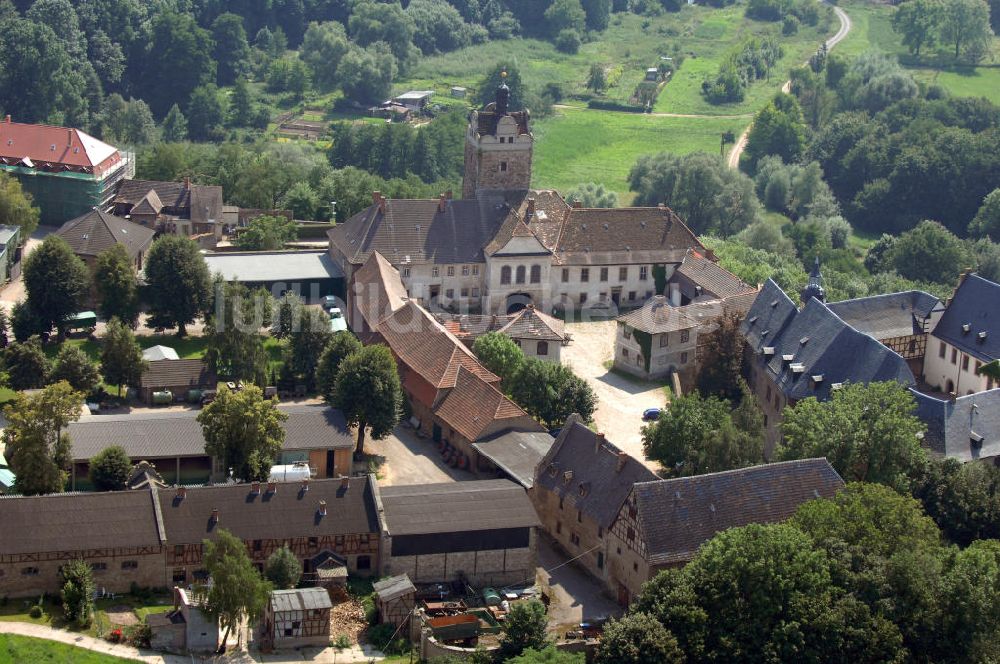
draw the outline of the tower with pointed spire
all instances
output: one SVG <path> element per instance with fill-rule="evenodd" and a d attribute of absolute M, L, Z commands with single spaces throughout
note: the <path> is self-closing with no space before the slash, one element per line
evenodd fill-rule
<path fill-rule="evenodd" d="M 809 299 L 814 298 L 821 302 L 825 302 L 825 289 L 823 285 L 824 280 L 821 271 L 820 259 L 817 254 L 815 258 L 814 265 L 809 275 L 808 283 L 799 294 L 803 307 L 808 303 Z"/>
<path fill-rule="evenodd" d="M 475 110 L 470 114 L 466 137 L 463 184 L 463 198 L 473 198 L 483 191 L 526 191 L 530 188 L 532 164 L 533 138 L 529 128 L 530 115 L 528 110 L 510 111 L 509 107 L 511 91 L 506 82 L 506 72 L 501 72 L 501 82 L 496 91 L 494 100 L 481 110 Z"/>

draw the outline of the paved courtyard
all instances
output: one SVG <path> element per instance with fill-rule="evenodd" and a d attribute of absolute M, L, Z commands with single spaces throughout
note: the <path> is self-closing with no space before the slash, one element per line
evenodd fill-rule
<path fill-rule="evenodd" d="M 641 443 L 642 413 L 647 408 L 665 406 L 666 394 L 661 383 L 647 382 L 610 369 L 614 348 L 616 325 L 615 320 L 567 323 L 566 330 L 573 336 L 570 345 L 562 349 L 563 362 L 589 383 L 598 397 L 598 406 L 594 416 L 596 429 L 604 433 L 609 441 L 636 458 L 645 461 Z M 646 461 L 647 465 L 654 470 L 658 469 L 658 463 Z"/>
<path fill-rule="evenodd" d="M 469 472 L 451 468 L 444 463 L 434 443 L 428 438 L 418 438 L 414 430 L 407 426 L 399 425 L 387 439 L 377 441 L 366 438 L 365 447 L 366 453 L 380 457 L 382 462 L 379 471 L 379 483 L 384 486 L 395 485 L 407 485 L 468 480 L 473 480 L 477 477 Z"/>
<path fill-rule="evenodd" d="M 549 588 L 551 601 L 548 610 L 550 631 L 564 635 L 567 630 L 576 628 L 582 621 L 615 616 L 621 613 L 621 608 L 609 597 L 604 594 L 600 585 L 579 567 L 569 562 L 566 554 L 556 549 L 552 539 L 543 533 L 539 533 L 537 549 L 538 561 L 538 581 Z"/>

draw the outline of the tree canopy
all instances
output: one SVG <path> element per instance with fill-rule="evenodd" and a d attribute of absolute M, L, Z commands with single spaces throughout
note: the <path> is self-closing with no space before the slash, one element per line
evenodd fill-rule
<path fill-rule="evenodd" d="M 92 281 L 95 290 L 98 295 L 98 312 L 106 321 L 116 317 L 130 327 L 135 327 L 138 317 L 139 309 L 138 280 L 124 245 L 116 243 L 98 256 L 94 266 Z"/>
<path fill-rule="evenodd" d="M 403 394 L 395 361 L 387 346 L 370 345 L 350 354 L 340 363 L 334 388 L 332 404 L 342 411 L 348 424 L 358 428 L 358 436 L 356 454 L 363 454 L 366 431 L 369 427 L 372 439 L 379 440 L 388 435 L 399 421 L 402 411 Z"/>
<path fill-rule="evenodd" d="M 508 336 L 498 332 L 488 332 L 475 339 L 472 350 L 480 362 L 493 373 L 500 377 L 505 390 L 510 391 L 512 387 L 511 383 L 513 378 L 520 370 L 525 361 L 525 357 L 521 348 Z"/>
<path fill-rule="evenodd" d="M 269 599 L 272 585 L 263 579 L 251 560 L 243 542 L 227 531 L 215 525 L 217 531 L 215 539 L 204 539 L 204 549 L 203 564 L 213 582 L 208 589 L 203 610 L 210 617 L 218 621 L 224 631 L 220 642 L 225 644 L 232 629 L 239 628 L 245 622 L 253 624 L 260 618 Z"/>
<path fill-rule="evenodd" d="M 96 491 L 115 491 L 124 490 L 132 469 L 132 464 L 124 448 L 118 445 L 112 445 L 105 448 L 89 461 L 89 478 Z"/>
<path fill-rule="evenodd" d="M 1 438 L 6 446 L 5 455 L 11 469 L 16 475 L 15 490 L 22 495 L 35 495 L 60 492 L 64 490 L 69 474 L 68 469 L 72 460 L 70 440 L 64 430 L 70 422 L 78 419 L 83 396 L 63 381 L 46 386 L 41 392 L 31 395 L 19 392 L 4 410 L 7 422 Z"/>
<path fill-rule="evenodd" d="M 194 322 L 195 318 L 205 312 L 211 300 L 211 281 L 207 266 L 197 244 L 188 238 L 174 235 L 164 235 L 155 241 L 147 254 L 145 272 L 147 286 L 145 297 L 149 304 L 150 320 L 148 324 L 152 327 L 178 327 L 178 336 L 186 335 L 186 326 Z"/>
<path fill-rule="evenodd" d="M 28 297 L 28 304 L 43 333 L 54 326 L 59 329 L 60 335 L 64 334 L 66 321 L 78 311 L 87 294 L 90 281 L 86 265 L 76 256 L 63 238 L 54 234 L 46 237 L 40 246 L 29 254 L 24 261 L 23 278 Z"/>
<path fill-rule="evenodd" d="M 196 418 L 202 427 L 206 443 L 205 452 L 221 461 L 225 467 L 231 469 L 234 477 L 243 481 L 260 481 L 267 480 L 285 439 L 285 430 L 282 424 L 289 416 L 277 408 L 277 399 L 265 399 L 261 388 L 255 385 L 247 385 L 241 390 L 233 392 L 223 385 L 219 390 L 216 399 L 202 409 Z"/>

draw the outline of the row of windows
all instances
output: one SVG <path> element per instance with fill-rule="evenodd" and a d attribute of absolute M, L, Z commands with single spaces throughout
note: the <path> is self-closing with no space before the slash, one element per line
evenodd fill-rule
<path fill-rule="evenodd" d="M 629 269 L 626 265 L 618 268 L 618 280 L 624 282 L 628 280 L 629 276 Z M 609 281 L 609 267 L 601 267 L 599 270 L 599 282 L 605 282 Z M 580 282 L 590 282 L 590 268 L 580 268 Z M 639 266 L 639 279 L 644 281 L 648 279 L 648 266 Z M 562 268 L 561 279 L 564 284 L 570 282 L 570 268 Z"/>
<path fill-rule="evenodd" d="M 547 341 L 537 341 L 536 344 L 536 355 L 540 356 L 544 356 L 548 355 L 549 349 L 549 345 Z M 520 347 L 523 347 L 521 340 L 517 339 L 513 339 L 514 343 Z"/>
<path fill-rule="evenodd" d="M 690 341 L 690 330 L 680 330 L 680 343 L 686 343 Z M 668 347 L 668 333 L 664 333 L 660 335 L 659 342 L 659 347 L 663 348 Z M 631 338 L 632 334 L 632 329 L 626 326 L 623 331 L 623 337 L 627 340 Z"/>
<path fill-rule="evenodd" d="M 970 356 L 962 354 L 961 371 L 970 371 Z M 958 364 L 958 352 L 957 348 L 952 348 L 951 351 L 950 363 L 954 365 Z M 946 358 L 947 346 L 945 342 L 940 342 L 939 351 L 939 358 Z M 983 363 L 976 359 L 974 366 L 974 372 L 978 375 Z M 993 378 L 988 378 L 988 389 L 993 389 Z"/>
<path fill-rule="evenodd" d="M 138 560 L 126 560 L 121 562 L 121 570 L 134 570 L 138 569 Z M 39 568 L 35 566 L 27 566 L 20 571 L 23 576 L 38 576 L 40 572 Z M 108 567 L 107 562 L 96 562 L 89 565 L 94 572 L 102 572 L 107 571 Z M 4 574 L 0 569 L 0 577 Z M 57 575 L 61 569 L 57 571 Z"/>
<path fill-rule="evenodd" d="M 467 286 L 459 290 L 461 298 L 466 298 L 470 296 L 470 290 Z M 445 290 L 445 297 L 448 299 L 454 299 L 455 293 L 455 289 L 450 288 Z M 474 286 L 471 290 L 471 297 L 476 298 L 480 297 L 480 289 Z"/>
<path fill-rule="evenodd" d="M 530 268 L 530 283 L 540 283 L 541 279 L 541 265 L 532 265 Z M 504 266 L 501 268 L 500 279 L 501 284 L 510 284 L 511 280 L 512 270 L 510 266 Z M 515 283 L 520 284 L 525 283 L 526 269 L 524 265 L 519 265 L 514 272 L 515 276 Z"/>
<path fill-rule="evenodd" d="M 471 271 L 472 276 L 479 276 L 479 265 L 461 265 L 461 276 L 469 276 Z M 446 267 L 446 275 L 453 278 L 456 274 L 456 267 L 452 265 Z M 432 266 L 432 277 L 440 277 L 440 268 L 437 266 Z M 403 276 L 409 277 L 409 268 L 404 268 L 404 272 Z"/>

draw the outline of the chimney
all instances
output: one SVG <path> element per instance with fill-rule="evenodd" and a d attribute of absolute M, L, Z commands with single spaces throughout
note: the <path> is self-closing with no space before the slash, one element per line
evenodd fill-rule
<path fill-rule="evenodd" d="M 309 478 L 303 478 L 301 482 L 301 491 L 306 493 L 309 489 Z"/>
<path fill-rule="evenodd" d="M 621 472 L 626 464 L 627 458 L 627 454 L 623 451 L 619 451 L 618 454 L 616 466 L 616 473 Z"/>
<path fill-rule="evenodd" d="M 446 209 L 446 203 L 447 199 L 445 194 L 441 193 L 439 196 L 438 205 L 438 209 L 439 213 L 444 213 Z"/>
<path fill-rule="evenodd" d="M 350 477 L 345 475 L 341 477 L 341 488 L 345 490 L 349 489 L 350 481 Z"/>
<path fill-rule="evenodd" d="M 572 208 L 575 209 L 582 209 L 582 203 L 580 200 L 576 199 L 572 201 Z"/>
<path fill-rule="evenodd" d="M 595 453 L 599 453 L 603 445 L 606 441 L 605 433 L 599 431 L 596 436 L 595 445 Z"/>
<path fill-rule="evenodd" d="M 176 490 L 176 499 L 183 500 L 186 496 L 187 489 L 183 486 L 178 486 Z"/>
<path fill-rule="evenodd" d="M 7 124 L 11 124 L 12 120 L 10 113 L 5 116 L 5 121 Z"/>
<path fill-rule="evenodd" d="M 213 508 L 211 512 L 211 518 L 212 522 L 217 523 L 218 523 L 220 517 L 219 510 L 218 508 Z"/>
<path fill-rule="evenodd" d="M 530 220 L 535 214 L 535 206 L 536 202 L 534 198 L 528 198 L 527 201 L 525 213 L 525 221 Z"/>
<path fill-rule="evenodd" d="M 381 191 L 376 190 L 372 192 L 372 203 L 376 205 L 381 203 L 382 198 Z"/>
<path fill-rule="evenodd" d="M 714 249 L 706 248 L 705 253 L 705 257 L 709 260 L 714 262 L 717 260 L 716 255 Z"/>
<path fill-rule="evenodd" d="M 327 504 L 325 500 L 320 500 L 319 503 L 318 512 L 320 516 L 327 516 Z"/>
<path fill-rule="evenodd" d="M 272 494 L 276 493 L 276 482 L 272 481 L 268 481 L 267 484 L 267 493 Z"/>
<path fill-rule="evenodd" d="M 448 200 L 452 200 L 453 198 L 453 191 L 448 189 L 445 193 L 445 195 Z"/>
<path fill-rule="evenodd" d="M 67 129 L 67 137 L 68 141 L 67 145 L 70 147 L 74 146 L 73 145 L 73 130 L 71 129 Z"/>
<path fill-rule="evenodd" d="M 251 495 L 255 495 L 255 496 L 260 494 L 260 481 L 253 481 L 251 484 Z"/>
<path fill-rule="evenodd" d="M 186 190 L 190 190 L 191 188 L 191 182 L 190 177 L 186 176 L 185 176 L 183 180 L 184 188 Z"/>

